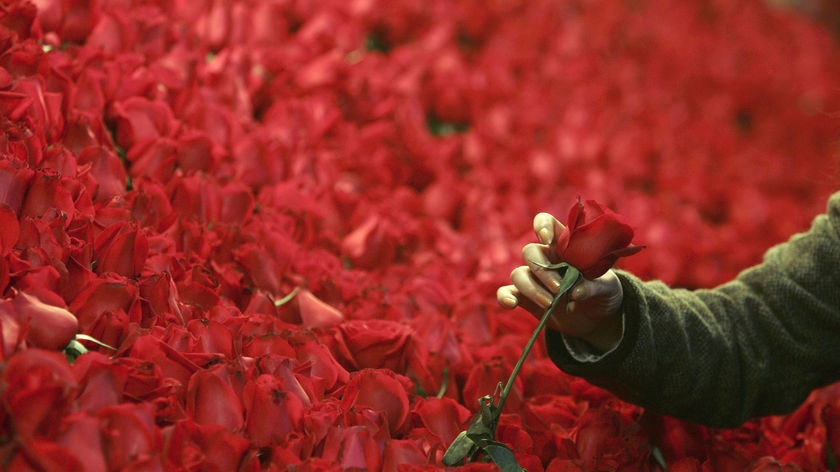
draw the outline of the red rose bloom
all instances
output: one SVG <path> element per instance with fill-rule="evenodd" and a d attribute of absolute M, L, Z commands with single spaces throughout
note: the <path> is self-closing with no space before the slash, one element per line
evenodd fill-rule
<path fill-rule="evenodd" d="M 560 260 L 580 270 L 585 278 L 594 279 L 602 275 L 611 268 L 618 258 L 635 254 L 645 246 L 631 245 L 634 234 L 633 228 L 620 216 L 596 201 L 590 200 L 583 203 L 579 200 L 570 210 L 566 227 L 556 239 L 556 253 Z"/>

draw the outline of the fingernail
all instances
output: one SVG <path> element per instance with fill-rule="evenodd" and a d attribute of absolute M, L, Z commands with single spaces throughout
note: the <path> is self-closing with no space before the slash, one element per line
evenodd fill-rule
<path fill-rule="evenodd" d="M 585 296 L 585 291 L 584 287 L 580 286 L 573 288 L 572 294 L 572 298 L 575 299 L 580 299 Z"/>
<path fill-rule="evenodd" d="M 546 228 L 542 228 L 538 231 L 538 235 L 539 239 L 542 244 L 546 244 L 550 243 L 550 233 L 548 229 Z"/>
<path fill-rule="evenodd" d="M 515 307 L 517 303 L 516 299 L 512 297 L 502 297 L 502 302 L 505 306 L 510 307 Z"/>

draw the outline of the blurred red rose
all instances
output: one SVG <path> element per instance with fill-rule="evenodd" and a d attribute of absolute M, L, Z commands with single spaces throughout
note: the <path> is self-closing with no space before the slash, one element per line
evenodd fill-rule
<path fill-rule="evenodd" d="M 183 388 L 187 386 L 192 375 L 201 369 L 197 365 L 185 357 L 183 353 L 178 351 L 159 339 L 149 334 L 139 336 L 133 343 L 129 355 L 134 358 L 153 362 L 160 370 L 163 376 L 177 380 Z"/>
<path fill-rule="evenodd" d="M 119 145 L 128 151 L 135 145 L 158 138 L 170 136 L 178 126 L 171 109 L 167 104 L 161 101 L 155 101 L 139 96 L 132 96 L 113 105 L 117 126 L 116 138 Z"/>
<path fill-rule="evenodd" d="M 119 222 L 105 228 L 96 238 L 94 242 L 94 252 L 97 262 L 95 271 L 99 274 L 114 272 L 130 279 L 138 277 L 143 270 L 149 250 L 149 246 L 145 233 L 130 222 Z"/>
<path fill-rule="evenodd" d="M 36 471 L 58 472 L 69 470 L 86 470 L 83 466 L 84 462 L 75 456 L 66 448 L 47 439 L 37 438 L 25 441 L 25 447 L 18 448 L 15 455 L 7 460 L 0 451 L 0 457 L 3 461 L 4 470 L 11 471 Z"/>
<path fill-rule="evenodd" d="M 96 413 L 104 407 L 119 404 L 123 399 L 123 392 L 129 376 L 129 370 L 125 365 L 119 364 L 102 353 L 93 351 L 77 358 L 72 365 L 72 369 L 80 385 L 80 392 L 76 400 L 80 410 L 92 413 Z"/>
<path fill-rule="evenodd" d="M 401 243 L 398 231 L 391 222 L 380 216 L 372 214 L 342 239 L 341 246 L 341 253 L 351 261 L 354 267 L 369 269 L 388 266 L 397 256 Z"/>
<path fill-rule="evenodd" d="M 382 455 L 382 471 L 394 471 L 406 469 L 413 465 L 420 466 L 429 464 L 429 460 L 421 447 L 416 441 L 407 439 L 391 439 L 386 443 L 384 451 Z"/>
<path fill-rule="evenodd" d="M 61 418 L 66 414 L 77 392 L 77 382 L 63 354 L 35 348 L 28 348 L 10 357 L 5 366 L 0 387 L 0 394 L 4 408 L 17 435 L 22 438 L 30 438 L 38 434 L 45 435 L 59 426 Z"/>
<path fill-rule="evenodd" d="M 246 416 L 245 431 L 253 444 L 259 447 L 281 444 L 287 435 L 299 429 L 304 415 L 304 404 L 297 395 L 290 393 L 280 378 L 273 375 L 263 374 L 254 379 L 247 382 L 242 393 Z"/>
<path fill-rule="evenodd" d="M 75 180 L 62 175 L 56 171 L 50 169 L 46 169 L 37 173 L 30 186 L 22 206 L 20 215 L 34 218 L 49 217 L 67 217 L 71 219 L 75 213 L 75 204 L 71 190 L 75 184 Z"/>
<path fill-rule="evenodd" d="M 125 403 L 104 408 L 99 413 L 103 442 L 103 449 L 106 453 L 109 470 L 128 470 L 133 469 L 160 470 L 160 452 L 162 448 L 162 436 L 155 423 L 155 417 L 152 405 L 148 403 L 135 404 Z"/>
<path fill-rule="evenodd" d="M 400 434 L 407 423 L 409 416 L 409 399 L 404 384 L 397 378 L 397 374 L 389 370 L 379 369 L 365 369 L 353 373 L 342 395 L 342 407 L 347 411 L 353 408 L 367 408 L 384 413 L 387 419 L 390 433 L 395 436 Z"/>
<path fill-rule="evenodd" d="M 378 319 L 369 320 L 351 320 L 343 323 L 337 327 L 334 351 L 338 359 L 344 363 L 349 369 L 356 370 L 367 368 L 378 368 L 387 369 L 397 372 L 404 372 L 410 345 L 413 341 L 412 331 L 410 327 L 400 322 Z"/>
<path fill-rule="evenodd" d="M 501 383 L 503 387 L 508 380 L 512 370 L 501 357 L 494 357 L 484 361 L 476 362 L 472 367 L 462 388 L 462 397 L 465 405 L 474 412 L 479 410 L 479 399 L 484 396 L 491 395 L 497 392 L 497 386 Z M 521 377 L 516 377 L 504 407 L 510 412 L 518 411 L 523 400 Z"/>
<path fill-rule="evenodd" d="M 20 226 L 18 218 L 13 209 L 6 204 L 0 203 L 0 257 L 4 257 L 12 251 L 18 241 L 20 234 Z"/>
<path fill-rule="evenodd" d="M 60 432 L 56 438 L 56 443 L 62 446 L 85 465 L 77 469 L 93 472 L 104 472 L 108 470 L 104 454 L 100 418 L 85 412 L 78 412 L 70 414 L 63 418 Z M 69 470 L 70 464 L 64 464 L 62 470 Z"/>
<path fill-rule="evenodd" d="M 231 385 L 224 379 L 227 377 L 224 364 L 218 364 L 208 369 L 199 371 L 193 374 L 187 387 L 186 406 L 187 415 L 199 425 L 220 425 L 231 431 L 240 431 L 244 425 L 244 412 L 240 397 L 236 393 Z"/>
<path fill-rule="evenodd" d="M 163 429 L 164 442 L 163 451 L 166 462 L 166 470 L 214 470 L 220 472 L 234 470 L 248 470 L 239 468 L 249 447 L 249 441 L 240 434 L 231 432 L 225 425 L 201 425 L 188 420 L 181 420 L 174 425 Z"/>
<path fill-rule="evenodd" d="M 342 428 L 331 428 L 326 436 L 322 457 L 332 462 L 329 469 L 312 468 L 312 470 L 330 470 L 338 464 L 337 470 L 381 470 L 384 446 L 376 438 L 377 432 L 372 425 L 356 425 Z"/>
<path fill-rule="evenodd" d="M 305 342 L 301 343 L 295 343 L 294 350 L 297 358 L 301 365 L 295 370 L 299 372 L 305 372 L 311 380 L 316 381 L 320 379 L 323 392 L 329 392 L 342 386 L 349 380 L 350 374 L 345 368 L 341 366 L 325 346 L 316 342 Z"/>
<path fill-rule="evenodd" d="M 128 313 L 132 304 L 136 303 L 139 289 L 136 284 L 115 273 L 108 273 L 98 278 L 91 277 L 85 285 L 79 288 L 80 290 L 70 302 L 69 310 L 78 317 L 80 328 L 83 332 L 96 322 L 97 318 L 106 312 L 116 312 L 121 311 Z"/>
<path fill-rule="evenodd" d="M 433 397 L 427 397 L 417 402 L 412 409 L 412 416 L 417 418 L 424 427 L 439 439 L 444 451 L 464 428 L 471 416 L 470 410 L 453 399 L 446 397 L 441 398 Z"/>
<path fill-rule="evenodd" d="M 522 415 L 532 430 L 545 431 L 550 431 L 558 426 L 567 429 L 571 429 L 587 407 L 586 402 L 582 402 L 574 397 L 567 395 L 541 394 L 527 397 L 522 407 Z"/>
<path fill-rule="evenodd" d="M 622 217 L 596 201 L 589 200 L 584 203 L 579 201 L 571 208 L 565 229 L 556 238 L 556 254 L 559 259 L 580 270 L 585 278 L 592 279 L 597 278 L 611 268 L 620 257 L 628 256 L 639 252 L 644 246 L 631 245 L 634 234 L 634 230 Z"/>
<path fill-rule="evenodd" d="M 7 205 L 16 214 L 20 214 L 23 205 L 25 200 L 25 196 L 28 188 L 36 172 L 11 160 L 3 159 L 0 162 L 0 203 Z"/>

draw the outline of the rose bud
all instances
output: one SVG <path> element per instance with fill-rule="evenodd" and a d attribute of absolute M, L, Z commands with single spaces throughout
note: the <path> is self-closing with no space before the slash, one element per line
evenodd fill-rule
<path fill-rule="evenodd" d="M 590 200 L 583 203 L 579 200 L 571 209 L 567 222 L 567 227 L 558 235 L 556 243 L 556 254 L 558 258 L 579 270 L 586 279 L 594 279 L 602 275 L 611 268 L 618 258 L 633 255 L 645 247 L 631 244 L 635 231 L 622 217 L 596 201 Z"/>

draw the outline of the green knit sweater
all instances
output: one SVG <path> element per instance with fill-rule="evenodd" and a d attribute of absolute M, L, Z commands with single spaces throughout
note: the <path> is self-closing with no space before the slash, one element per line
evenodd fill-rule
<path fill-rule="evenodd" d="M 839 192 L 830 197 L 827 214 L 816 217 L 811 229 L 767 251 L 762 263 L 743 272 L 734 280 L 712 289 L 696 290 L 673 289 L 658 281 L 643 282 L 629 273 L 618 271 L 624 290 L 625 332 L 618 347 L 594 362 L 579 362 L 570 354 L 559 333 L 547 329 L 546 336 L 550 357 L 562 369 L 612 391 L 620 397 L 655 411 L 691 421 L 719 427 L 734 427 L 753 417 L 790 412 L 803 402 L 812 390 L 840 380 L 840 196 Z"/>

